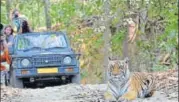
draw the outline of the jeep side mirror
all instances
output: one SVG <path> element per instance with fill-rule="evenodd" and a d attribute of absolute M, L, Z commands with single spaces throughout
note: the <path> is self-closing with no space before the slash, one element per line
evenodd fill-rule
<path fill-rule="evenodd" d="M 76 54 L 76 58 L 79 60 L 81 55 L 82 54 Z"/>
<path fill-rule="evenodd" d="M 70 49 L 74 52 L 76 51 L 72 48 Z"/>

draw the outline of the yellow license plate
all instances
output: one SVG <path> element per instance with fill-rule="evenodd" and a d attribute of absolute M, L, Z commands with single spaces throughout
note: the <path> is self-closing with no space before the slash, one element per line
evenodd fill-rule
<path fill-rule="evenodd" d="M 39 73 L 58 73 L 58 68 L 38 68 L 37 71 Z"/>

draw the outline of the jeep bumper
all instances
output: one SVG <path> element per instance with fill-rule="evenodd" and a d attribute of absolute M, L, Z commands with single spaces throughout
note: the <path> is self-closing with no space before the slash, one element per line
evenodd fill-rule
<path fill-rule="evenodd" d="M 35 77 L 54 76 L 69 75 L 75 75 L 79 73 L 79 67 L 70 66 L 68 67 L 56 67 L 40 68 L 27 68 L 19 69 L 15 69 L 16 71 L 16 75 L 18 78 L 22 78 Z"/>

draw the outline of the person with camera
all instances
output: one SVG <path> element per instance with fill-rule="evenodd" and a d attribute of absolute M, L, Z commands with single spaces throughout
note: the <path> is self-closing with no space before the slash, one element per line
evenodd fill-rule
<path fill-rule="evenodd" d="M 23 22 L 27 22 L 27 17 L 21 14 L 20 13 L 17 9 L 14 9 L 11 15 L 12 24 L 15 32 L 19 34 L 23 32 L 22 31 Z"/>

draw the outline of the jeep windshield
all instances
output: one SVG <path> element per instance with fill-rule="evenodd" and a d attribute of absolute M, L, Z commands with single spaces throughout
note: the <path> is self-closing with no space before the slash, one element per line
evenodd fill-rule
<path fill-rule="evenodd" d="M 19 36 L 19 37 L 17 41 L 17 49 L 20 50 L 26 51 L 33 50 L 39 50 L 44 49 L 42 50 L 54 49 L 63 48 L 67 47 L 67 43 L 65 39 L 64 35 L 56 34 L 31 34 L 33 35 L 29 35 Z"/>

